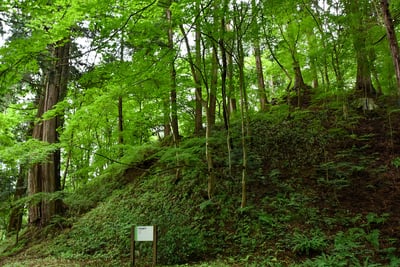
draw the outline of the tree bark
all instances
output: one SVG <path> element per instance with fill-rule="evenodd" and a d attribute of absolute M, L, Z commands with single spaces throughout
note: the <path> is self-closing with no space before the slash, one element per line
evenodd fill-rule
<path fill-rule="evenodd" d="M 41 176 L 42 170 L 41 172 L 42 166 L 38 163 L 31 166 L 28 173 L 28 195 L 31 196 L 37 193 L 42 192 L 42 181 Z M 41 202 L 29 206 L 28 211 L 29 216 L 28 221 L 30 224 L 38 226 L 40 225 L 41 215 Z M 32 138 L 39 140 L 43 139 L 42 138 L 42 134 L 43 130 L 41 121 L 33 125 Z M 41 118 L 44 112 L 44 99 L 40 91 L 39 96 L 38 108 L 36 118 Z"/>
<path fill-rule="evenodd" d="M 216 177 L 215 176 L 213 161 L 213 157 L 210 140 L 212 132 L 212 120 L 210 117 L 210 109 L 209 106 L 206 110 L 207 115 L 206 138 L 206 156 L 208 175 L 207 180 L 207 186 L 208 198 L 211 200 L 215 192 Z"/>
<path fill-rule="evenodd" d="M 237 108 L 237 102 L 235 89 L 234 80 L 234 67 L 232 54 L 228 54 L 227 59 L 228 66 L 227 67 L 227 79 L 228 81 L 227 85 L 227 89 L 228 105 L 229 103 L 228 109 L 229 115 L 232 113 L 236 112 Z"/>
<path fill-rule="evenodd" d="M 259 39 L 259 34 L 257 34 L 254 38 L 253 43 L 255 62 L 256 60 L 256 65 L 257 81 L 259 94 L 260 110 L 262 111 L 266 111 L 266 106 L 268 102 L 267 99 L 265 88 L 265 84 L 263 70 L 262 60 L 261 55 L 261 51 Z M 257 21 L 258 8 L 256 3 L 255 0 L 252 0 L 252 5 L 253 15 Z M 257 29 L 259 28 L 257 23 L 256 22 Z"/>
<path fill-rule="evenodd" d="M 375 89 L 372 82 L 370 64 L 366 47 L 366 41 L 365 36 L 360 34 L 360 35 L 356 36 L 355 40 L 354 45 L 356 52 L 357 70 L 356 79 L 356 83 L 355 88 L 357 96 L 361 97 L 368 98 L 376 96 Z"/>
<path fill-rule="evenodd" d="M 261 51 L 260 46 L 257 41 L 254 45 L 254 50 L 256 62 L 256 66 L 257 78 L 259 94 L 260 108 L 261 111 L 266 111 L 267 103 L 268 103 L 265 89 L 265 85 L 263 72 L 263 68 L 261 56 Z"/>
<path fill-rule="evenodd" d="M 400 98 L 400 58 L 399 47 L 397 39 L 394 25 L 389 6 L 388 0 L 382 0 L 380 1 L 385 25 L 391 53 L 393 62 L 395 69 L 397 84 L 397 93 Z"/>
<path fill-rule="evenodd" d="M 52 109 L 60 101 L 64 98 L 67 88 L 69 68 L 69 58 L 70 44 L 69 40 L 64 40 L 50 47 L 53 60 L 48 71 L 44 90 L 44 94 L 40 96 L 38 112 L 38 119 L 46 112 Z M 40 192 L 49 193 L 53 193 L 60 190 L 61 186 L 60 165 L 60 152 L 59 149 L 49 154 L 46 162 L 34 165 L 31 169 L 28 176 L 28 184 L 29 196 Z M 62 201 L 44 200 L 36 204 L 32 205 L 29 210 L 29 221 L 31 224 L 44 226 L 50 223 L 51 218 L 55 215 L 61 213 L 62 209 Z M 62 117 L 58 115 L 35 125 L 33 131 L 33 138 L 52 144 L 59 142 L 59 136 L 57 129 L 62 126 Z"/>

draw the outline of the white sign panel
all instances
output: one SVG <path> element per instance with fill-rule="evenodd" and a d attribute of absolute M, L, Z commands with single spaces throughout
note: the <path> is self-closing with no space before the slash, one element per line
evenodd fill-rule
<path fill-rule="evenodd" d="M 135 231 L 135 241 L 153 241 L 154 233 L 154 227 L 152 226 L 136 226 Z"/>

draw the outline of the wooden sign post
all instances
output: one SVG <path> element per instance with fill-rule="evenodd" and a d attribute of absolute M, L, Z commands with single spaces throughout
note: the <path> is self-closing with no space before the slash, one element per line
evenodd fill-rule
<path fill-rule="evenodd" d="M 157 255 L 157 228 L 154 224 L 154 226 L 132 226 L 131 229 L 131 249 L 130 253 L 131 259 L 131 267 L 135 266 L 135 242 L 138 241 L 138 242 L 145 241 L 152 241 L 153 243 L 153 260 L 152 265 L 156 267 Z"/>

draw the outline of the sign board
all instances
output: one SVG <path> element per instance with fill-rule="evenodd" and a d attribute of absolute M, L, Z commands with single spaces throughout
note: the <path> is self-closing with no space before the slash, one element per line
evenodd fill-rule
<path fill-rule="evenodd" d="M 129 266 L 134 267 L 135 265 L 135 242 L 138 241 L 152 241 L 153 243 L 153 261 L 152 266 L 156 266 L 157 262 L 157 227 L 156 225 L 152 226 L 134 226 L 134 224 L 131 228 L 131 247 L 130 249 L 131 265 Z"/>
<path fill-rule="evenodd" d="M 152 226 L 136 226 L 135 229 L 135 241 L 153 241 L 154 237 L 154 227 Z"/>

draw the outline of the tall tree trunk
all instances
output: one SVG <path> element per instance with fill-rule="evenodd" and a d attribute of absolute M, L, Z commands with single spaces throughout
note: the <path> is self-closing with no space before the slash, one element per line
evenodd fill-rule
<path fill-rule="evenodd" d="M 199 136 L 203 127 L 202 125 L 203 121 L 202 117 L 202 113 L 204 102 L 202 97 L 201 76 L 200 65 L 201 67 L 201 46 L 200 39 L 201 37 L 199 29 L 196 29 L 196 37 L 195 41 L 196 45 L 195 60 L 194 62 L 191 51 L 188 37 L 183 25 L 180 25 L 180 29 L 184 39 L 187 52 L 187 56 L 192 75 L 195 86 L 195 116 L 194 135 Z"/>
<path fill-rule="evenodd" d="M 122 146 L 124 143 L 123 130 L 124 132 L 124 125 L 123 106 L 123 99 L 122 95 L 119 95 L 118 98 L 118 144 Z M 121 34 L 120 53 L 120 62 L 124 62 L 124 44 L 123 31 Z M 120 156 L 124 155 L 123 154 L 123 149 L 121 146 L 120 152 Z"/>
<path fill-rule="evenodd" d="M 243 45 L 241 42 L 241 38 L 238 38 L 238 59 L 239 77 L 240 99 L 241 126 L 241 131 L 242 137 L 241 135 L 242 147 L 242 172 L 241 185 L 242 191 L 241 208 L 244 208 L 247 204 L 247 146 L 246 141 L 248 134 L 249 130 L 247 114 L 248 110 L 247 98 L 247 94 L 245 85 L 244 66 L 244 56 Z"/>
<path fill-rule="evenodd" d="M 63 40 L 50 48 L 53 58 L 50 68 L 47 73 L 46 83 L 44 93 L 39 101 L 38 116 L 52 109 L 60 101 L 64 98 L 67 88 L 69 68 L 69 58 L 70 44 L 69 40 Z M 28 176 L 28 186 L 29 194 L 32 195 L 40 192 L 49 193 L 53 193 L 60 190 L 61 186 L 60 165 L 60 150 L 59 149 L 49 154 L 46 162 L 38 164 L 32 167 Z M 62 205 L 61 201 L 48 200 L 44 200 L 30 207 L 29 212 L 29 223 L 37 225 L 47 225 L 53 216 L 62 212 Z M 62 116 L 57 116 L 43 121 L 34 126 L 33 137 L 42 141 L 52 144 L 59 142 L 59 136 L 57 130 L 62 124 Z"/>
<path fill-rule="evenodd" d="M 267 103 L 268 103 L 265 89 L 265 85 L 263 72 L 263 68 L 261 56 L 261 50 L 258 41 L 256 41 L 254 45 L 254 49 L 256 64 L 257 79 L 258 85 L 259 94 L 260 108 L 261 111 L 266 111 L 267 107 Z"/>
<path fill-rule="evenodd" d="M 227 52 L 226 50 L 224 37 L 225 35 L 225 19 L 226 18 L 222 17 L 221 22 L 221 35 L 219 39 L 219 46 L 221 54 L 221 60 L 222 64 L 221 73 L 221 93 L 222 97 L 223 115 L 225 129 L 228 130 L 229 128 L 229 117 L 227 103 L 227 93 L 226 95 L 228 65 L 227 58 Z"/>
<path fill-rule="evenodd" d="M 195 70 L 194 68 L 195 90 L 196 90 L 195 95 L 195 135 L 199 135 L 203 127 L 203 117 L 202 111 L 203 113 L 202 106 L 203 106 L 202 101 L 203 101 L 202 96 L 201 74 L 200 70 L 201 62 L 201 33 L 200 20 L 196 18 L 195 41 L 195 60 L 194 64 Z M 196 0 L 196 13 L 200 15 L 200 0 Z"/>
<path fill-rule="evenodd" d="M 230 52 L 227 56 L 227 64 L 228 62 L 227 71 L 227 81 L 228 79 L 227 88 L 227 94 L 229 106 L 228 110 L 229 114 L 236 112 L 237 108 L 237 104 L 235 88 L 234 79 L 234 70 L 233 57 L 231 53 Z"/>
<path fill-rule="evenodd" d="M 171 125 L 174 142 L 176 145 L 179 141 L 179 129 L 178 124 L 177 105 L 177 101 L 176 80 L 175 59 L 175 55 L 171 56 L 170 69 L 170 84 L 171 88 L 170 92 L 171 118 Z M 172 13 L 169 7 L 166 10 L 166 17 L 169 25 L 168 28 L 168 46 L 170 50 L 170 53 L 173 53 L 174 49 L 173 37 L 172 18 Z"/>
<path fill-rule="evenodd" d="M 395 69 L 397 84 L 397 93 L 400 98 L 400 58 L 399 47 L 397 39 L 394 25 L 389 6 L 388 0 L 382 0 L 380 1 L 385 25 L 391 53 L 393 62 Z"/>
<path fill-rule="evenodd" d="M 232 142 L 230 132 L 230 119 L 228 107 L 227 88 L 228 63 L 228 52 L 227 52 L 225 39 L 226 33 L 226 19 L 224 14 L 221 19 L 219 44 L 221 55 L 222 66 L 221 71 L 221 89 L 222 95 L 223 113 L 224 123 L 226 131 L 226 137 L 228 157 L 228 165 L 229 175 L 232 176 L 232 159 L 231 161 Z M 223 11 L 225 15 L 227 13 L 228 9 L 229 0 L 224 0 L 223 5 Z"/>
<path fill-rule="evenodd" d="M 215 124 L 216 118 L 216 104 L 217 96 L 218 76 L 218 69 L 217 52 L 217 48 L 214 44 L 212 48 L 211 63 L 211 70 L 210 77 L 211 75 L 210 83 L 209 104 L 209 117 L 212 128 Z"/>
<path fill-rule="evenodd" d="M 253 38 L 254 58 L 255 56 L 256 65 L 257 81 L 259 94 L 260 110 L 262 111 L 266 111 L 267 99 L 265 88 L 265 84 L 263 70 L 262 60 L 261 55 L 261 51 L 259 39 L 259 34 L 255 34 Z M 251 5 L 252 3 L 252 7 L 253 17 L 256 21 L 255 25 L 256 25 L 257 32 L 259 28 L 257 20 L 258 18 L 258 7 L 255 0 L 252 0 Z"/>
<path fill-rule="evenodd" d="M 42 179 L 41 175 L 42 171 L 41 172 L 42 167 L 40 163 L 36 163 L 31 166 L 28 173 L 28 195 L 31 196 L 37 193 L 42 192 Z M 39 226 L 41 222 L 41 202 L 29 206 L 28 212 L 29 216 L 28 220 L 30 224 L 34 225 Z M 43 129 L 40 121 L 33 126 L 32 137 L 33 139 L 42 140 L 42 133 Z M 44 99 L 41 91 L 38 97 L 39 99 L 38 104 L 38 108 L 36 118 L 41 118 L 44 112 Z"/>
<path fill-rule="evenodd" d="M 244 68 L 245 70 L 244 61 L 245 57 L 243 45 L 243 35 L 244 37 L 243 21 L 245 17 L 243 10 L 243 6 L 241 3 L 240 6 L 236 5 L 234 7 L 236 13 L 235 15 L 234 24 L 236 35 L 235 33 L 236 49 L 236 58 L 238 67 L 240 99 L 240 106 L 241 128 L 242 155 L 242 165 L 241 188 L 241 208 L 244 208 L 247 204 L 247 144 L 246 140 L 249 135 L 248 108 L 248 101 L 245 81 L 245 77 Z"/>
<path fill-rule="evenodd" d="M 216 179 L 215 174 L 213 162 L 213 154 L 212 152 L 210 140 L 213 126 L 209 106 L 206 110 L 206 117 L 207 121 L 206 132 L 206 157 L 208 174 L 207 181 L 208 185 L 207 187 L 208 197 L 210 200 L 213 196 L 215 192 Z"/>

